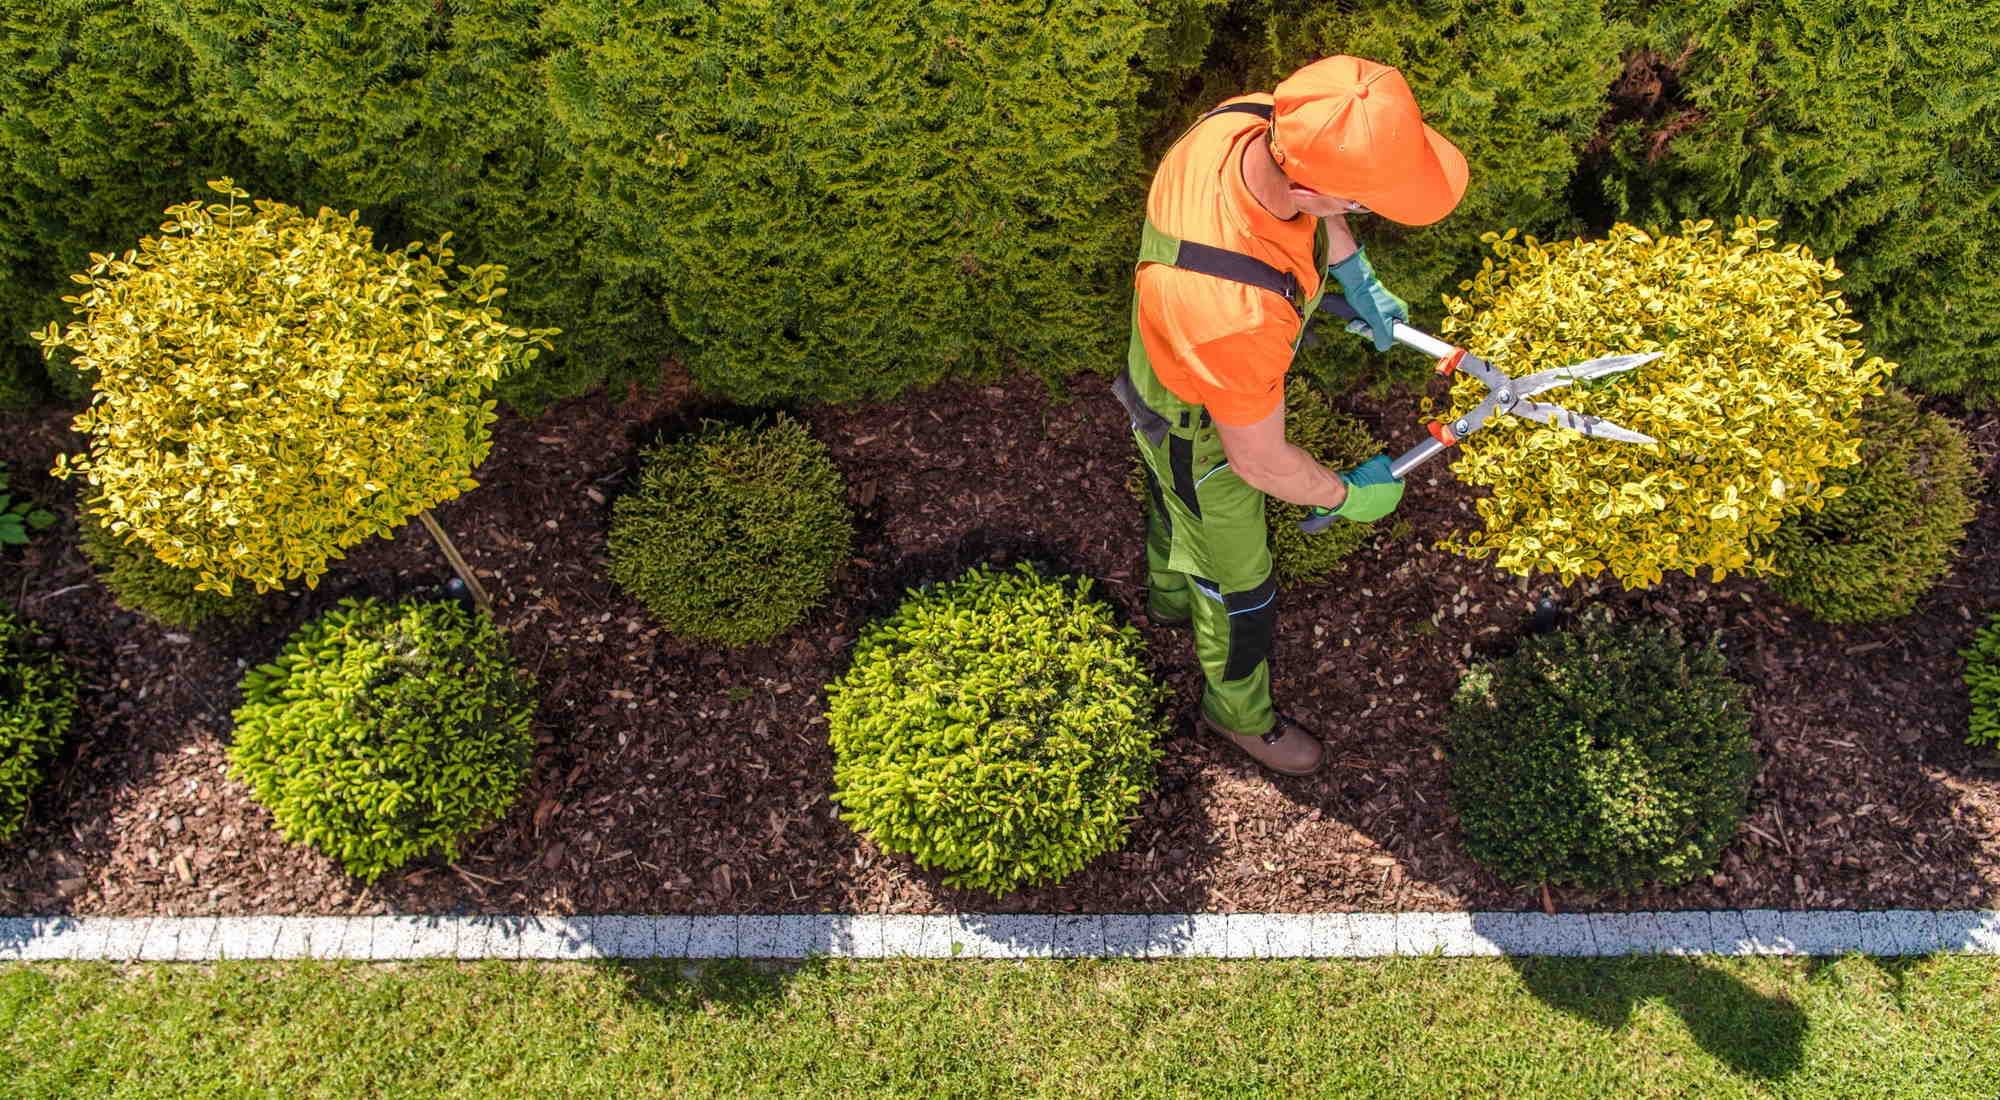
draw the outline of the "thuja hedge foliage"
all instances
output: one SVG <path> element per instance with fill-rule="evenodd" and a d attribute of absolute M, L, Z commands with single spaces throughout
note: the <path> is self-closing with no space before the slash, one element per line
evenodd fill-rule
<path fill-rule="evenodd" d="M 535 355 L 549 333 L 509 327 L 494 304 L 505 271 L 489 265 L 449 273 L 449 247 L 382 253 L 354 218 L 322 209 L 316 217 L 265 199 L 246 206 L 247 193 L 226 179 L 210 184 L 227 202 L 177 204 L 161 230 L 121 256 L 93 254 L 82 294 L 67 297 L 80 319 L 37 334 L 50 355 L 70 354 L 95 393 L 74 426 L 90 440 L 87 454 L 59 458 L 57 475 L 83 474 L 92 487 L 93 506 L 115 536 L 134 536 L 170 565 L 199 572 L 203 589 L 228 595 L 239 579 L 263 592 L 295 577 L 314 585 L 332 557 L 369 536 L 388 534 L 419 512 L 477 485 L 469 475 L 488 452 L 495 403 L 484 398 L 499 377 Z"/>
<path fill-rule="evenodd" d="M 1904 391 L 1893 388 L 1863 404 L 1859 421 L 1861 437 L 1860 462 L 1828 473 L 1827 484 L 1845 491 L 1817 512 L 1799 512 L 1781 524 L 1771 538 L 1775 592 L 1828 623 L 1867 621 L 1907 614 L 1948 573 L 1975 513 L 1980 482 L 1968 438 L 1949 418 L 1921 409 Z"/>
<path fill-rule="evenodd" d="M 68 288 L 67 276 L 87 265 L 89 252 L 124 248 L 158 222 L 160 210 L 235 166 L 238 178 L 257 179 L 228 119 L 193 108 L 187 56 L 125 0 L 73 0 L 62 3 L 8 3 L 0 13 L 0 229 L 0 407 L 18 407 L 43 396 L 43 367 L 27 334 L 66 313 L 59 296 Z M 63 387 L 76 394 L 72 378 Z"/>
<path fill-rule="evenodd" d="M 1652 882 L 1670 886 L 1710 871 L 1743 815 L 1756 760 L 1751 745 L 1745 687 L 1727 676 L 1725 660 L 1714 648 L 1689 646 L 1668 629 L 1614 622 L 1592 614 L 1574 630 L 1527 638 L 1514 656 L 1468 671 L 1454 698 L 1448 719 L 1453 807 L 1460 817 L 1467 849 L 1475 858 L 1508 881 L 1628 889 Z"/>
<path fill-rule="evenodd" d="M 1637 223 L 1671 224 L 1680 218 L 1746 211 L 1779 219 L 1783 236 L 1836 258 L 1848 273 L 1842 287 L 1867 323 L 1870 349 L 1905 364 L 1904 382 L 1931 392 L 2000 397 L 2000 365 L 1990 351 L 2000 340 L 2000 281 L 1992 278 L 1992 255 L 2000 246 L 2000 82 L 1992 78 L 1993 58 L 2000 53 L 2000 0 L 1693 0 L 1671 3 L 1609 0 L 1613 13 L 1637 26 L 1633 47 L 1648 49 L 1671 68 L 1682 101 L 1660 118 L 1627 122 L 1608 161 L 1595 167 L 1615 215 Z M 1656 157 L 1654 134 L 1676 130 Z"/>
<path fill-rule="evenodd" d="M 495 394 L 511 405 L 533 409 L 603 381 L 654 377 L 666 339 L 656 293 L 641 274 L 619 273 L 591 256 L 592 227 L 578 206 L 576 167 L 551 145 L 542 66 L 551 38 L 540 23 L 543 0 L 370 0 L 142 0 L 142 7 L 194 62 L 202 116 L 225 121 L 264 158 L 281 157 L 302 176 L 296 192 L 282 197 L 304 208 L 362 209 L 392 243 L 451 234 L 465 261 L 502 263 L 509 271 L 508 313 L 523 327 L 560 327 L 554 355 L 500 381 Z"/>
<path fill-rule="evenodd" d="M 1557 0 L 1528 4 L 1483 0 L 1390 0 L 1360 4 L 1332 4 L 1294 0 L 1259 0 L 1238 10 L 1264 26 L 1249 77 L 1253 87 L 1269 88 L 1308 60 L 1332 54 L 1357 55 L 1401 68 L 1429 123 L 1465 153 L 1470 170 L 1465 198 L 1446 219 L 1426 228 L 1400 227 L 1379 217 L 1350 219 L 1385 282 L 1410 302 L 1420 328 L 1438 319 L 1441 299 L 1478 266 L 1481 233 L 1510 225 L 1541 236 L 1575 227 L 1564 194 L 1578 157 L 1604 107 L 1604 93 L 1618 70 L 1618 30 L 1605 17 L 1603 0 Z M 1347 353 L 1355 346 L 1347 336 L 1328 341 Z"/>
<path fill-rule="evenodd" d="M 1845 490 L 1825 483 L 1829 471 L 1859 460 L 1858 409 L 1892 368 L 1848 337 L 1858 326 L 1828 284 L 1840 271 L 1798 245 L 1778 246 L 1771 222 L 1742 219 L 1727 233 L 1707 222 L 1683 224 L 1680 236 L 1655 235 L 1621 224 L 1605 240 L 1540 243 L 1531 238 L 1494 237 L 1493 253 L 1462 298 L 1452 298 L 1443 329 L 1515 378 L 1609 354 L 1658 350 L 1666 355 L 1603 381 L 1568 384 L 1549 398 L 1576 413 L 1600 416 L 1655 438 L 1655 445 L 1610 441 L 1508 415 L 1466 439 L 1456 474 L 1492 491 L 1475 506 L 1485 525 L 1447 540 L 1446 546 L 1518 573 L 1546 571 L 1567 580 L 1608 572 L 1630 588 L 1657 582 L 1665 572 L 1708 569 L 1715 580 L 1735 571 L 1769 573 L 1774 567 L 1756 543 L 1796 511 L 1818 509 Z M 1452 415 L 1468 410 L 1488 393 L 1483 383 L 1464 375 L 1452 392 Z"/>
<path fill-rule="evenodd" d="M 349 873 L 370 880 L 413 859 L 437 853 L 452 860 L 467 836 L 493 823 L 513 804 L 525 781 L 533 743 L 527 729 L 534 709 L 531 686 L 510 666 L 504 638 L 489 620 L 448 601 L 343 599 L 337 607 L 299 629 L 275 660 L 246 672 L 229 755 L 233 773 L 269 811 L 286 839 L 313 846 L 340 862 Z"/>
<path fill-rule="evenodd" d="M 41 783 L 47 765 L 77 712 L 78 675 L 59 655 L 34 649 L 32 625 L 8 612 L 0 611 L 0 772 L 0 845 L 9 841 L 25 822 L 32 793 Z"/>
<path fill-rule="evenodd" d="M 1204 0 L 840 0 L 636 6 L 621 0 L 554 0 L 545 17 L 562 41 L 549 70 L 559 132 L 583 171 L 579 200 L 604 232 L 602 259 L 616 270 L 655 271 L 696 379 L 717 394 L 752 403 L 884 396 L 942 376 L 1014 369 L 1051 375 L 1115 362 L 1145 180 L 1136 155 L 1147 87 L 1195 64 L 1203 36 L 1188 33 Z"/>
<path fill-rule="evenodd" d="M 847 560 L 854 536 L 843 480 L 826 450 L 798 421 L 781 416 L 768 425 L 738 426 L 710 423 L 691 436 L 655 446 L 644 453 L 637 486 L 616 501 L 608 541 L 611 577 L 671 630 L 731 646 L 765 640 L 789 628 L 825 597 L 833 572 Z"/>
<path fill-rule="evenodd" d="M 913 592 L 894 613 L 865 629 L 848 672 L 828 687 L 830 740 L 835 754 L 834 796 L 847 821 L 886 850 L 911 854 L 919 865 L 945 872 L 945 883 L 1002 894 L 1023 886 L 1059 880 L 1122 843 L 1160 755 L 1162 689 L 1147 673 L 1137 632 L 1114 622 L 1109 607 L 1089 594 L 1088 582 L 1051 578 L 1025 565 L 1008 572 L 979 567 L 955 580 Z"/>

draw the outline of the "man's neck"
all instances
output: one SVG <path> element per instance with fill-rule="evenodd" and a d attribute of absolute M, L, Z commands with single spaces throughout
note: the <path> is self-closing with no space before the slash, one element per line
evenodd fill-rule
<path fill-rule="evenodd" d="M 1270 154 L 1267 142 L 1261 139 L 1245 142 L 1239 161 L 1242 180 L 1252 196 L 1265 210 L 1281 220 L 1290 220 L 1301 212 L 1290 197 L 1288 189 L 1289 181 Z"/>

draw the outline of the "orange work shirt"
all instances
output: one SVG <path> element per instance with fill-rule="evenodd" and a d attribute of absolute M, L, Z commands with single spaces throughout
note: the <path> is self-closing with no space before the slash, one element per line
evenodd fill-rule
<path fill-rule="evenodd" d="M 1295 309 L 1275 293 L 1235 281 L 1157 263 L 1143 263 L 1136 272 L 1137 327 L 1158 380 L 1181 399 L 1205 407 L 1215 421 L 1232 426 L 1248 425 L 1268 416 L 1282 404 L 1284 378 L 1302 322 Z M 1246 148 L 1263 142 L 1269 123 L 1254 115 L 1232 111 L 1200 121 L 1170 149 L 1154 175 L 1146 212 L 1154 227 L 1176 238 L 1247 254 L 1294 275 L 1308 298 L 1317 291 L 1320 276 L 1313 251 L 1317 219 L 1301 214 L 1288 220 L 1276 217 L 1256 202 L 1243 178 L 1242 157 Z M 1271 95 L 1262 92 L 1226 101 L 1271 103 Z"/>

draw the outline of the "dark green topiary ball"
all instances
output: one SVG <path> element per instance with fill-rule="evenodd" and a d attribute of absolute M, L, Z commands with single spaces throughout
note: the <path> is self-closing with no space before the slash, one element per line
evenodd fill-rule
<path fill-rule="evenodd" d="M 1361 546 L 1376 529 L 1373 525 L 1338 520 L 1314 535 L 1301 532 L 1296 525 L 1310 514 L 1306 507 L 1267 497 L 1265 510 L 1274 567 L 1283 580 L 1310 583 L 1328 578 L 1345 558 Z M 1382 446 L 1361 422 L 1335 409 L 1323 390 L 1295 377 L 1286 384 L 1285 438 L 1334 471 L 1349 469 L 1382 452 Z"/>
<path fill-rule="evenodd" d="M 1823 621 L 1838 623 L 1871 621 L 1906 615 L 1950 571 L 1976 509 L 1979 478 L 1967 437 L 1949 418 L 1923 410 L 1902 390 L 1891 389 L 1865 403 L 1861 411 L 1861 460 L 1856 465 L 1828 472 L 1827 484 L 1844 490 L 1817 512 L 1802 512 L 1787 519 L 1771 537 L 1771 552 L 1780 574 L 1769 583 L 1782 598 Z"/>
<path fill-rule="evenodd" d="M 349 600 L 297 631 L 273 663 L 252 668 L 243 681 L 244 703 L 235 713 L 236 735 L 229 752 L 233 773 L 269 811 L 285 838 L 315 847 L 340 862 L 349 873 L 367 880 L 432 852 L 455 859 L 465 838 L 497 821 L 515 801 L 526 779 L 533 744 L 527 729 L 535 707 L 530 688 L 510 666 L 504 639 L 490 622 L 453 602 Z"/>
<path fill-rule="evenodd" d="M 1968 661 L 1963 678 L 1970 694 L 1969 743 L 2000 747 L 2000 615 L 1994 615 L 1975 636 L 1972 646 L 1960 654 Z"/>
<path fill-rule="evenodd" d="M 77 712 L 78 676 L 57 654 L 36 651 L 27 644 L 33 633 L 31 626 L 8 612 L 0 611 L 0 843 L 8 843 L 26 822 L 30 798 L 44 778 L 44 770 Z"/>
<path fill-rule="evenodd" d="M 209 622 L 241 623 L 255 618 L 263 608 L 263 600 L 249 588 L 240 585 L 232 596 L 196 589 L 201 574 L 164 562 L 141 541 L 124 539 L 108 531 L 102 518 L 88 509 L 78 510 L 79 545 L 85 555 L 98 567 L 98 579 L 109 589 L 119 606 L 143 614 L 161 624 L 190 630 Z"/>
<path fill-rule="evenodd" d="M 1726 675 L 1724 660 L 1716 650 L 1688 646 L 1667 629 L 1614 625 L 1602 616 L 1590 616 L 1574 631 L 1527 638 L 1514 656 L 1467 672 L 1454 699 L 1449 719 L 1452 803 L 1461 820 L 1466 848 L 1480 862 L 1508 881 L 1620 889 L 1681 883 L 1711 870 L 1742 818 L 1755 766 L 1744 687 Z"/>
<path fill-rule="evenodd" d="M 912 592 L 894 614 L 870 626 L 858 642 L 851 669 L 828 689 L 830 740 L 836 756 L 834 798 L 848 823 L 886 850 L 911 854 L 919 865 L 944 871 L 946 883 L 1001 894 L 1026 885 L 1059 880 L 1122 843 L 1160 755 L 1162 690 L 1145 671 L 1136 631 L 1114 624 L 1108 606 L 1090 597 L 1088 583 L 1047 578 L 1027 567 L 1000 573 L 981 567 L 950 583 Z"/>
<path fill-rule="evenodd" d="M 767 428 L 731 427 L 709 423 L 695 436 L 648 450 L 637 488 L 618 499 L 609 536 L 611 577 L 671 630 L 731 646 L 768 640 L 796 623 L 825 596 L 834 570 L 849 556 L 853 535 L 842 478 L 824 448 L 797 422 L 781 415 Z"/>

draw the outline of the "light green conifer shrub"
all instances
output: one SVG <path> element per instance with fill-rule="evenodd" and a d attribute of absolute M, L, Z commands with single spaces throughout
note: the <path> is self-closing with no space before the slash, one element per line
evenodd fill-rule
<path fill-rule="evenodd" d="M 246 672 L 230 756 L 231 772 L 271 814 L 285 839 L 314 847 L 339 862 L 348 873 L 369 881 L 414 859 L 434 854 L 454 860 L 467 838 L 502 817 L 524 787 L 533 745 L 528 729 L 535 706 L 530 688 L 510 665 L 504 638 L 490 621 L 452 602 L 349 600 L 300 628 L 274 660 Z"/>
<path fill-rule="evenodd" d="M 893 614 L 870 625 L 858 640 L 851 668 L 827 689 L 829 734 L 835 757 L 834 796 L 846 821 L 885 850 L 910 854 L 920 866 L 944 871 L 946 884 L 1003 894 L 1027 885 L 1057 881 L 1122 843 L 1160 755 L 1162 689 L 1147 672 L 1136 631 L 1114 623 L 1108 606 L 1090 596 L 1088 584 L 1050 578 L 1024 565 L 1009 572 L 979 567 L 953 581 L 913 592 Z"/>

